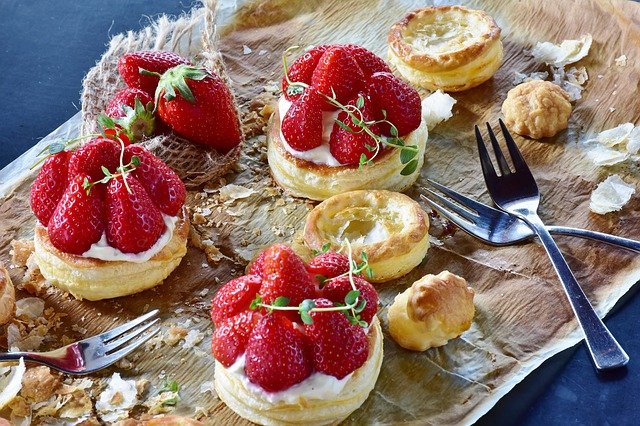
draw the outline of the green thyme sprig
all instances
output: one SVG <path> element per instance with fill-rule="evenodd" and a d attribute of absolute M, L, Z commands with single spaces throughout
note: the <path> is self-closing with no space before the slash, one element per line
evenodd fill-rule
<path fill-rule="evenodd" d="M 41 157 L 32 165 L 30 169 L 32 170 L 47 159 L 50 156 L 58 153 L 75 146 L 81 141 L 88 138 L 97 137 L 101 135 L 96 133 L 94 134 L 83 135 L 72 139 L 69 139 L 60 141 L 56 141 L 44 147 L 35 157 Z"/>
<path fill-rule="evenodd" d="M 106 166 L 101 166 L 101 169 L 105 176 L 101 179 L 94 182 L 90 182 L 85 176 L 82 186 L 87 192 L 89 194 L 92 187 L 99 183 L 106 184 L 111 180 L 119 176 L 123 176 L 123 180 L 128 191 L 131 192 L 126 180 L 126 175 L 136 169 L 140 164 L 140 160 L 138 156 L 132 156 L 131 161 L 126 164 L 122 164 L 123 160 L 121 154 L 120 163 L 121 161 L 121 166 L 117 168 L 116 173 L 111 173 Z"/>

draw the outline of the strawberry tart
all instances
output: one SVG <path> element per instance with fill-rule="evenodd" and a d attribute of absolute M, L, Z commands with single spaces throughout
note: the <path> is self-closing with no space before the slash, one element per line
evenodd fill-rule
<path fill-rule="evenodd" d="M 394 75 L 383 60 L 363 47 L 348 44 L 344 45 L 319 45 L 307 51 L 288 67 L 285 60 L 285 75 L 282 81 L 283 94 L 272 117 L 268 134 L 268 160 L 272 174 L 277 183 L 294 195 L 322 201 L 335 194 L 357 189 L 383 189 L 402 191 L 416 181 L 422 167 L 428 132 L 421 113 L 421 100 L 417 91 Z"/>
<path fill-rule="evenodd" d="M 141 146 L 125 144 L 121 141 L 98 136 L 73 152 L 61 151 L 50 155 L 43 165 L 32 186 L 30 197 L 31 208 L 38 220 L 35 227 L 35 259 L 43 276 L 55 285 L 80 299 L 97 300 L 133 294 L 161 283 L 177 266 L 185 254 L 189 225 L 184 206 L 186 191 L 182 181 L 165 163 Z"/>
<path fill-rule="evenodd" d="M 329 252 L 319 255 L 306 264 L 286 245 L 274 245 L 262 252 L 249 268 L 248 274 L 228 282 L 213 297 L 211 316 L 215 327 L 212 340 L 212 351 L 215 358 L 215 384 L 218 395 L 237 415 L 260 424 L 295 424 L 316 425 L 335 424 L 345 419 L 365 401 L 376 383 L 383 357 L 381 328 L 377 318 L 378 296 L 372 285 L 359 275 L 361 269 L 342 254 Z"/>

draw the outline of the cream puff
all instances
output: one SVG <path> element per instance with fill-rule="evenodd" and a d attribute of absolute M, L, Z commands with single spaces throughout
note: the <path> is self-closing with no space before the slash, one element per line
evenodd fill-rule
<path fill-rule="evenodd" d="M 382 190 L 359 190 L 336 195 L 322 202 L 308 214 L 304 230 L 304 241 L 311 249 L 320 250 L 327 242 L 335 250 L 345 249 L 345 242 L 349 241 L 353 254 L 358 261 L 362 261 L 362 253 L 366 253 L 368 263 L 373 273 L 369 280 L 373 282 L 385 282 L 405 275 L 422 261 L 429 247 L 429 221 L 428 216 L 418 203 L 404 194 Z"/>
<path fill-rule="evenodd" d="M 186 194 L 184 185 L 175 173 L 159 159 L 139 145 L 125 146 L 111 139 L 99 138 L 91 141 L 73 152 L 62 151 L 49 156 L 35 180 L 30 193 L 31 208 L 38 220 L 34 237 L 34 257 L 43 276 L 61 289 L 80 299 L 97 300 L 132 294 L 159 284 L 176 268 L 185 254 L 189 224 L 184 205 Z"/>
<path fill-rule="evenodd" d="M 435 6 L 413 11 L 391 27 L 388 36 L 388 54 L 389 60 L 405 78 L 415 85 L 431 90 L 440 90 L 454 92 L 462 91 L 477 86 L 491 78 L 501 65 L 503 54 L 503 49 L 500 37 L 500 29 L 491 16 L 480 10 L 472 10 L 462 6 Z"/>
<path fill-rule="evenodd" d="M 268 161 L 274 180 L 293 195 L 321 201 L 333 195 L 356 189 L 375 189 L 404 190 L 416 180 L 423 163 L 428 131 L 422 119 L 420 97 L 417 91 L 393 75 L 384 61 L 366 49 L 353 45 L 319 45 L 300 56 L 287 70 L 282 84 L 283 94 L 271 119 L 268 131 Z"/>

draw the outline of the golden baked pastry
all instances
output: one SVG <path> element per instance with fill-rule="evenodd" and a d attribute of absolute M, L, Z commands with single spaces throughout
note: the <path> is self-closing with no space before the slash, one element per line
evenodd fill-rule
<path fill-rule="evenodd" d="M 425 121 L 421 122 L 419 127 L 405 138 L 405 145 L 418 145 L 418 152 L 416 157 L 418 164 L 415 172 L 405 176 L 400 173 L 405 166 L 400 160 L 400 149 L 395 149 L 382 153 L 373 164 L 360 169 L 358 165 L 345 165 L 332 167 L 327 165 L 317 164 L 294 156 L 287 151 L 282 141 L 282 135 L 280 126 L 281 120 L 279 112 L 277 108 L 271 118 L 267 135 L 268 141 L 268 160 L 272 175 L 275 181 L 292 195 L 317 200 L 324 200 L 334 195 L 353 190 L 365 188 L 401 191 L 413 184 L 417 179 L 421 168 L 424 162 L 424 156 L 428 133 Z"/>
<path fill-rule="evenodd" d="M 311 249 L 320 250 L 325 243 L 330 243 L 333 250 L 339 250 L 348 238 L 351 245 L 354 257 L 359 261 L 362 252 L 366 253 L 373 275 L 368 281 L 375 282 L 385 282 L 405 275 L 422 261 L 429 247 L 429 221 L 427 215 L 418 203 L 404 194 L 383 190 L 361 190 L 348 192 L 331 197 L 318 205 L 307 216 L 304 232 L 304 240 Z"/>
<path fill-rule="evenodd" d="M 182 258 L 186 253 L 186 246 L 189 229 L 188 217 L 184 207 L 179 214 L 171 239 L 161 250 L 148 260 L 140 263 L 125 261 L 108 261 L 65 253 L 54 247 L 48 236 L 47 229 L 38 222 L 35 227 L 34 250 L 35 259 L 43 276 L 59 288 L 70 293 L 78 299 L 97 300 L 112 298 L 133 294 L 150 288 L 162 282 L 179 264 Z"/>
<path fill-rule="evenodd" d="M 464 279 L 446 270 L 435 276 L 430 274 L 423 277 L 402 293 L 397 296 L 388 310 L 389 331 L 394 340 L 401 346 L 407 349 L 418 351 L 423 351 L 429 348 L 445 345 L 449 340 L 457 337 L 470 327 L 475 310 L 473 302 L 474 292 L 467 284 Z"/>
<path fill-rule="evenodd" d="M 0 325 L 4 324 L 13 318 L 15 310 L 15 292 L 14 287 L 8 272 L 4 266 L 0 262 Z"/>
<path fill-rule="evenodd" d="M 337 424 L 345 419 L 365 401 L 376 383 L 381 367 L 383 356 L 383 337 L 379 321 L 376 316 L 372 321 L 368 335 L 369 343 L 369 356 L 367 360 L 360 368 L 353 372 L 341 391 L 334 397 L 327 399 L 301 399 L 294 403 L 280 402 L 270 402 L 264 394 L 251 389 L 247 383 L 222 366 L 217 360 L 215 364 L 215 389 L 221 400 L 242 417 L 259 424 L 266 425 L 320 425 Z"/>
<path fill-rule="evenodd" d="M 503 49 L 500 37 L 500 29 L 491 16 L 480 10 L 472 10 L 458 5 L 430 7 L 413 11 L 391 27 L 388 36 L 388 52 L 389 62 L 395 65 L 400 74 L 412 83 L 430 90 L 440 89 L 444 91 L 455 92 L 475 87 L 491 78 L 502 63 Z"/>
<path fill-rule="evenodd" d="M 569 94 L 559 86 L 547 81 L 533 80 L 517 86 L 509 91 L 502 107 L 502 112 L 505 118 L 505 123 L 509 129 L 518 134 L 536 139 L 553 136 L 568 126 L 568 120 L 572 110 Z"/>

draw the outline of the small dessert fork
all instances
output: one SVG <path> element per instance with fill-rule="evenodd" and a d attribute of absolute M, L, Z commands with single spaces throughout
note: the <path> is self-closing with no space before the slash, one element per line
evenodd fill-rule
<path fill-rule="evenodd" d="M 82 340 L 49 352 L 13 352 L 0 354 L 0 361 L 18 360 L 23 357 L 24 360 L 42 364 L 65 373 L 79 375 L 91 373 L 104 368 L 116 362 L 137 348 L 153 336 L 159 329 L 154 330 L 143 336 L 140 335 L 147 330 L 157 322 L 159 318 L 151 319 L 158 315 L 158 310 L 154 310 L 133 320 L 104 333 Z M 141 336 L 132 342 L 138 336 Z"/>
<path fill-rule="evenodd" d="M 475 132 L 483 174 L 488 191 L 494 202 L 500 209 L 521 219 L 536 233 L 548 254 L 585 336 L 586 343 L 595 367 L 599 370 L 608 370 L 626 365 L 629 358 L 598 316 L 578 283 L 553 239 L 537 214 L 540 198 L 536 182 L 514 141 L 503 122 L 498 120 L 515 170 L 511 171 L 497 140 L 488 122 L 487 125 L 488 132 L 501 175 L 497 175 L 479 129 L 476 125 Z"/>

